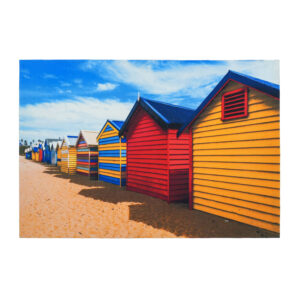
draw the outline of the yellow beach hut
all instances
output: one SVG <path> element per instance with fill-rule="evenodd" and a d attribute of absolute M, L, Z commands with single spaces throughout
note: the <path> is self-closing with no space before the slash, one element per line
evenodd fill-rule
<path fill-rule="evenodd" d="M 181 132 L 189 129 L 192 136 L 192 148 L 190 170 L 191 177 L 190 184 L 190 208 L 202 211 L 279 233 L 280 227 L 280 146 L 279 85 L 268 82 L 235 72 L 229 71 L 221 81 L 200 105 L 190 120 L 181 128 Z"/>
<path fill-rule="evenodd" d="M 76 156 L 76 143 L 78 136 L 72 136 L 70 135 L 63 138 L 61 149 L 61 172 L 66 173 L 70 175 L 72 175 L 76 173 L 76 165 L 77 161 Z"/>

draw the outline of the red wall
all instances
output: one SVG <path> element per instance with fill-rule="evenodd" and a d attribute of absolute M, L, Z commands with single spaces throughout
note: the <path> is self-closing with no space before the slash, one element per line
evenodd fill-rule
<path fill-rule="evenodd" d="M 39 161 L 42 162 L 43 158 L 43 150 L 41 149 L 39 149 Z"/>
<path fill-rule="evenodd" d="M 176 136 L 178 130 L 164 130 L 142 109 L 139 107 L 132 117 L 126 137 L 127 137 L 127 190 L 143 193 L 152 196 L 165 200 L 169 202 L 176 201 L 188 200 L 189 137 L 187 134 L 182 134 L 179 140 Z"/>

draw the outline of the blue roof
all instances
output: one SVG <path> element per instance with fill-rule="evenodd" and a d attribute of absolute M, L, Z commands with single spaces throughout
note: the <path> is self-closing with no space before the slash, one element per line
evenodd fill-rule
<path fill-rule="evenodd" d="M 119 130 L 120 130 L 124 123 L 124 121 L 112 120 L 107 120 L 113 124 L 111 125 L 114 125 L 118 131 Z"/>
<path fill-rule="evenodd" d="M 269 95 L 279 99 L 280 93 L 280 85 L 263 80 L 254 77 L 229 70 L 228 72 L 207 97 L 206 97 L 195 111 L 193 115 L 183 125 L 178 132 L 178 135 L 180 135 L 186 127 L 190 126 L 190 124 L 194 122 L 195 118 L 200 114 L 207 104 L 211 101 L 227 82 L 228 80 L 232 80 L 248 86 L 265 93 Z"/>
<path fill-rule="evenodd" d="M 195 110 L 188 108 L 179 106 L 167 103 L 151 100 L 144 98 L 140 97 L 136 102 L 120 130 L 119 135 L 123 135 L 123 134 L 127 127 L 136 109 L 140 106 L 155 119 L 160 126 L 164 128 L 180 128 L 193 114 Z"/>

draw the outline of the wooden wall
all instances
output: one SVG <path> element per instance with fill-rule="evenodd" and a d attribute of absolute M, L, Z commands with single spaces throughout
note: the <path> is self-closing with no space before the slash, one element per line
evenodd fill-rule
<path fill-rule="evenodd" d="M 68 147 L 65 141 L 64 140 L 62 145 L 61 152 L 61 157 L 62 155 L 61 162 L 61 172 L 66 173 L 72 175 L 76 173 L 76 159 L 77 161 L 76 154 L 76 148 L 74 147 Z"/>
<path fill-rule="evenodd" d="M 60 168 L 61 164 L 61 149 L 60 146 L 57 150 L 57 166 L 59 166 Z"/>
<path fill-rule="evenodd" d="M 249 88 L 248 95 L 249 99 L 248 108 L 249 114 L 247 118 L 243 118 L 225 121 L 221 121 L 221 95 L 225 92 L 231 91 L 242 87 L 242 85 L 231 81 L 217 96 L 194 123 L 192 128 L 193 136 L 193 186 L 192 199 L 194 208 L 203 211 L 273 231 L 279 232 L 280 214 L 280 162 L 279 101 L 253 89 Z"/>
<path fill-rule="evenodd" d="M 138 108 L 131 121 L 127 135 L 127 189 L 133 191 L 139 192 L 165 200 L 169 202 L 178 201 L 188 201 L 189 158 L 189 154 L 190 138 L 188 134 L 183 134 L 177 139 L 177 130 L 173 129 L 164 130 L 143 109 Z"/>
<path fill-rule="evenodd" d="M 88 176 L 96 178 L 98 177 L 98 151 L 97 147 L 88 147 L 87 143 L 85 141 L 81 135 L 77 147 L 77 161 L 76 172 L 79 174 Z"/>
<path fill-rule="evenodd" d="M 119 138 L 119 131 L 108 121 L 97 138 L 98 146 L 98 155 L 99 153 L 98 162 L 99 165 L 98 170 L 98 176 L 99 180 L 122 186 L 126 185 L 126 138 Z"/>

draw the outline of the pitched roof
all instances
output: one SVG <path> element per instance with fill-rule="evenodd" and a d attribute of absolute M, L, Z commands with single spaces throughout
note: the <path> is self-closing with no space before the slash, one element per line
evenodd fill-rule
<path fill-rule="evenodd" d="M 280 90 L 280 85 L 263 80 L 254 77 L 229 70 L 228 72 L 210 93 L 201 103 L 198 108 L 194 111 L 193 115 L 186 121 L 180 129 L 177 134 L 180 135 L 184 129 L 191 125 L 212 99 L 215 97 L 228 81 L 235 81 L 248 86 L 252 88 L 267 94 L 279 100 Z"/>
<path fill-rule="evenodd" d="M 82 135 L 88 146 L 97 146 L 97 140 L 96 140 L 98 133 L 99 132 L 95 131 L 81 130 L 78 137 L 76 143 L 76 147 L 78 143 L 81 135 Z"/>
<path fill-rule="evenodd" d="M 65 136 L 63 139 L 66 143 L 68 147 L 73 146 L 77 145 L 76 144 L 76 143 L 78 136 L 74 136 L 68 135 L 69 136 Z"/>
<path fill-rule="evenodd" d="M 124 123 L 120 130 L 119 135 L 123 135 L 134 113 L 140 105 L 150 116 L 151 116 L 155 119 L 158 124 L 163 128 L 180 128 L 186 121 L 188 119 L 194 114 L 194 110 L 189 108 L 179 106 L 167 103 L 151 100 L 140 97 L 136 102 Z"/>
<path fill-rule="evenodd" d="M 57 150 L 57 148 L 60 148 L 62 144 L 62 140 L 61 140 L 57 142 L 55 149 Z"/>

